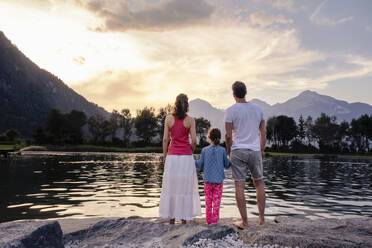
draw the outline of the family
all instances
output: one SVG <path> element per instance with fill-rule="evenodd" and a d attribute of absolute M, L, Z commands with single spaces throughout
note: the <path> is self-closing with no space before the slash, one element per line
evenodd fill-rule
<path fill-rule="evenodd" d="M 243 229 L 248 227 L 248 220 L 245 196 L 245 187 L 246 177 L 249 169 L 255 187 L 259 216 L 258 224 L 262 225 L 266 222 L 264 216 L 266 199 L 265 193 L 262 162 L 264 157 L 264 150 L 266 143 L 266 129 L 262 110 L 256 105 L 246 101 L 247 88 L 244 83 L 237 81 L 232 86 L 233 96 L 236 103 L 227 109 L 225 121 L 226 137 L 225 135 L 226 149 L 219 145 L 221 138 L 221 131 L 217 128 L 211 128 L 208 132 L 209 146 L 203 148 L 199 160 L 195 161 L 193 155 L 196 144 L 196 129 L 194 119 L 188 116 L 188 97 L 184 94 L 177 95 L 173 113 L 165 118 L 163 142 L 164 164 L 164 171 L 162 185 L 162 191 L 160 199 L 159 212 L 160 217 L 168 219 L 170 224 L 175 224 L 175 220 L 181 220 L 183 224 L 197 216 L 201 216 L 201 207 L 196 168 L 202 169 L 204 174 L 204 184 L 206 215 L 206 224 L 219 223 L 219 210 L 223 191 L 224 169 L 231 166 L 232 174 L 235 185 L 235 193 L 236 203 L 241 216 L 241 221 L 233 223 L 236 227 Z"/>

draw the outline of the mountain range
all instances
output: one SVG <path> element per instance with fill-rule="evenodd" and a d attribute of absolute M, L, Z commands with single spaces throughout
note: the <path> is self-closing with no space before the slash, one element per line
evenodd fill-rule
<path fill-rule="evenodd" d="M 47 71 L 40 68 L 23 54 L 18 48 L 9 41 L 2 31 L 0 31 L 0 130 L 0 134 L 10 128 L 15 128 L 19 130 L 22 136 L 30 137 L 38 126 L 44 126 L 47 114 L 53 108 L 59 109 L 63 112 L 69 112 L 74 109 L 82 111 L 88 116 L 98 113 L 104 116 L 108 116 L 108 113 L 102 108 L 93 103 L 89 102 L 83 97 L 70 88 L 58 78 Z"/>
<path fill-rule="evenodd" d="M 0 31 L 0 134 L 10 128 L 17 128 L 20 132 L 22 136 L 30 137 L 38 126 L 43 126 L 45 122 L 48 112 L 53 108 L 59 109 L 63 112 L 69 112 L 74 109 L 85 112 L 87 116 L 98 114 L 108 117 L 109 113 L 97 105 L 88 101 L 82 96 L 70 88 L 62 81 L 52 74 L 38 66 L 29 59 L 14 45 L 8 40 L 4 33 Z M 283 103 L 279 103 L 272 105 L 258 99 L 252 99 L 251 102 L 256 104 L 261 107 L 266 119 L 272 116 L 285 115 L 294 117 L 297 121 L 301 113 L 305 119 L 308 116 L 317 117 L 323 112 L 329 115 L 336 116 L 339 121 L 345 120 L 350 122 L 353 118 L 357 118 L 363 114 L 367 114 L 372 115 L 372 106 L 364 103 L 350 103 L 311 91 L 307 90 Z M 219 127 L 223 132 L 225 110 L 216 108 L 206 101 L 200 99 L 190 100 L 190 115 L 194 117 L 203 117 L 209 120 L 213 126 Z"/>
<path fill-rule="evenodd" d="M 273 116 L 284 115 L 292 117 L 297 121 L 301 114 L 306 120 L 307 116 L 312 116 L 314 120 L 322 113 L 332 116 L 336 116 L 338 121 L 344 121 L 342 120 L 350 121 L 354 118 L 357 118 L 364 114 L 372 115 L 372 106 L 367 104 L 358 102 L 354 103 L 349 103 L 345 101 L 339 100 L 329 96 L 319 94 L 313 91 L 307 90 L 283 103 L 279 103 L 272 105 L 258 99 L 252 99 L 249 101 L 259 106 L 260 106 L 266 119 Z M 202 117 L 210 120 L 211 124 L 219 128 L 223 131 L 224 129 L 224 122 L 225 110 L 216 108 L 206 101 L 201 99 L 196 99 L 191 101 L 190 102 L 190 116 L 197 117 Z"/>

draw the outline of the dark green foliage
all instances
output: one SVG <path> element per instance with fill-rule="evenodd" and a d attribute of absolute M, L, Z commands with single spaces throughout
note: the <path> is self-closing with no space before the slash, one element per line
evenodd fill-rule
<path fill-rule="evenodd" d="M 60 111 L 56 109 L 52 109 L 49 113 L 47 117 L 47 120 L 46 129 L 49 134 L 53 139 L 53 143 L 59 144 L 61 143 L 62 133 L 62 129 L 64 120 L 64 116 L 63 115 Z"/>
<path fill-rule="evenodd" d="M 297 136 L 297 126 L 295 121 L 292 117 L 288 117 L 283 115 L 279 115 L 281 116 L 273 117 L 269 118 L 267 122 L 267 136 L 268 140 L 272 141 L 277 147 L 282 146 L 288 147 L 289 143 L 293 139 Z"/>
<path fill-rule="evenodd" d="M 298 121 L 298 129 L 297 127 L 298 134 L 298 138 L 301 140 L 299 141 L 303 141 L 305 138 L 306 137 L 305 122 L 302 115 L 300 115 L 300 117 Z"/>
<path fill-rule="evenodd" d="M 130 142 L 130 138 L 132 134 L 133 122 L 133 118 L 132 120 L 131 114 L 129 109 L 123 109 L 121 112 L 119 123 L 119 125 L 123 130 L 123 141 L 125 146 L 128 147 L 129 147 Z"/>
<path fill-rule="evenodd" d="M 202 117 L 195 119 L 196 129 L 196 135 L 198 136 L 199 140 L 199 144 L 200 146 L 204 146 L 208 144 L 207 141 L 206 136 L 208 131 L 211 126 L 211 124 L 209 120 L 205 119 Z"/>
<path fill-rule="evenodd" d="M 106 138 L 112 131 L 112 130 L 110 126 L 110 122 L 104 119 L 104 117 L 98 114 L 91 116 L 88 120 L 88 128 L 93 137 L 93 142 L 97 144 L 101 144 L 105 143 Z"/>
<path fill-rule="evenodd" d="M 301 115 L 299 119 L 298 125 L 292 121 L 290 117 L 282 116 L 269 118 L 267 122 L 267 137 L 271 144 L 269 150 L 273 151 L 303 153 L 313 153 L 317 152 L 326 153 L 362 153 L 371 152 L 372 128 L 372 116 L 362 115 L 357 119 L 353 119 L 350 124 L 345 121 L 337 123 L 336 117 L 329 116 L 323 113 L 314 122 L 310 116 L 304 121 Z"/>
<path fill-rule="evenodd" d="M 52 109 L 49 113 L 47 117 L 46 130 L 49 136 L 48 140 L 54 144 L 60 144 L 64 143 L 71 144 L 78 144 L 83 142 L 82 128 L 86 123 L 87 119 L 85 113 L 81 112 L 82 111 L 73 110 L 69 113 L 64 114 L 56 109 Z M 43 143 L 44 138 L 42 129 L 38 128 L 34 137 L 37 142 Z"/>
<path fill-rule="evenodd" d="M 332 152 L 333 150 L 334 145 L 336 141 L 338 129 L 339 127 L 337 123 L 336 122 L 336 117 L 327 116 L 325 113 L 322 113 L 321 116 L 316 119 L 312 128 L 312 132 L 313 136 L 317 142 L 320 150 L 326 152 Z"/>
<path fill-rule="evenodd" d="M 112 143 L 116 142 L 118 141 L 115 141 L 117 130 L 119 129 L 120 123 L 120 113 L 116 110 L 114 109 L 112 112 L 109 120 L 110 126 L 111 139 Z"/>
<path fill-rule="evenodd" d="M 10 141 L 14 142 L 17 137 L 19 137 L 19 133 L 18 130 L 17 130 L 13 128 L 11 129 L 10 129 L 5 133 L 8 140 L 9 141 Z"/>
<path fill-rule="evenodd" d="M 43 145 L 48 143 L 48 140 L 43 128 L 42 127 L 38 127 L 36 130 L 36 132 L 33 137 L 34 138 L 34 142 L 39 145 Z"/>
<path fill-rule="evenodd" d="M 155 109 L 151 107 L 150 108 L 146 107 L 145 108 L 141 110 L 137 110 L 137 114 L 135 119 L 134 120 L 134 125 L 136 129 L 136 135 L 147 145 L 151 144 L 152 140 L 152 139 L 158 132 L 158 122 L 156 117 L 155 116 Z"/>

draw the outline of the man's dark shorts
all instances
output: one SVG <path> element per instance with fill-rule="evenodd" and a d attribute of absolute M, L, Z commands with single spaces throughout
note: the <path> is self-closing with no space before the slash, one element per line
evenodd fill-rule
<path fill-rule="evenodd" d="M 248 168 L 250 172 L 253 180 L 263 180 L 263 169 L 261 151 L 253 151 L 249 149 L 237 149 L 231 151 L 231 161 L 232 175 L 235 181 L 245 181 Z"/>

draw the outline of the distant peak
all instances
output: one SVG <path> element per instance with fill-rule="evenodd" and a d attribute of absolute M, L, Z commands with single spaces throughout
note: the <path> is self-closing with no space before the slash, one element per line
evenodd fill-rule
<path fill-rule="evenodd" d="M 204 104 L 211 105 L 208 101 L 198 98 L 191 100 L 190 103 L 195 103 Z"/>
<path fill-rule="evenodd" d="M 303 91 L 303 92 L 298 95 L 300 96 L 319 96 L 319 94 L 317 92 L 309 90 L 305 90 L 307 91 Z"/>
<path fill-rule="evenodd" d="M 268 106 L 269 106 L 271 105 L 266 102 L 256 98 L 254 98 L 249 101 L 256 104 L 258 104 Z"/>

